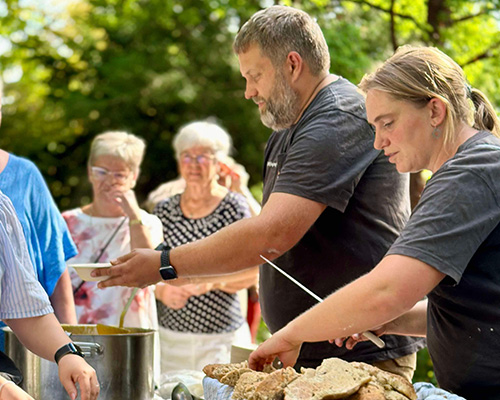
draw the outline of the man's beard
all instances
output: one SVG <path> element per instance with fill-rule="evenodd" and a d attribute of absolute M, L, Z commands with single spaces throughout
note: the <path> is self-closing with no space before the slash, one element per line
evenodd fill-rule
<path fill-rule="evenodd" d="M 276 76 L 276 80 L 272 90 L 272 94 L 267 100 L 263 99 L 265 102 L 265 109 L 260 111 L 262 124 L 276 131 L 282 130 L 291 127 L 297 118 L 301 108 L 299 95 L 287 83 L 282 73 L 278 73 Z"/>

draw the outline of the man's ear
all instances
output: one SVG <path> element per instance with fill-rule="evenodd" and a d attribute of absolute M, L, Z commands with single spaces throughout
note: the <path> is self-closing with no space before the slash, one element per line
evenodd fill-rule
<path fill-rule="evenodd" d="M 302 72 L 304 67 L 304 61 L 298 52 L 292 51 L 287 55 L 286 64 L 286 71 L 290 74 L 290 78 L 292 82 L 298 79 Z"/>
<path fill-rule="evenodd" d="M 428 106 L 430 110 L 431 124 L 433 126 L 439 126 L 445 121 L 447 110 L 447 106 L 441 99 L 437 98 L 433 98 L 429 101 Z"/>

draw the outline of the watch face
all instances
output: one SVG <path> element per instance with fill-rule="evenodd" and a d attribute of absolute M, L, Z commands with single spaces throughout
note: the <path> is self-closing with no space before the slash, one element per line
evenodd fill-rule
<path fill-rule="evenodd" d="M 172 266 L 162 266 L 160 269 L 160 273 L 162 277 L 163 280 L 172 280 L 177 278 L 177 274 L 175 270 Z"/>

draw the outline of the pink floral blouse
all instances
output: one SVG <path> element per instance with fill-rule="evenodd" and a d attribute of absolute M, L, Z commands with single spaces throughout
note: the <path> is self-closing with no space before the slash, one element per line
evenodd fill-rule
<path fill-rule="evenodd" d="M 70 264 L 82 263 L 107 262 L 130 252 L 130 237 L 128 219 L 119 228 L 120 224 L 125 217 L 113 218 L 92 217 L 83 213 L 80 207 L 62 213 L 74 241 L 78 249 L 78 255 L 67 261 L 73 288 L 78 324 L 95 324 L 99 323 L 118 326 L 120 315 L 134 288 L 114 287 L 98 290 L 96 282 L 82 282 Z M 154 329 L 158 328 L 156 305 L 153 286 L 138 290 L 124 319 L 124 326 Z M 150 228 L 152 240 L 154 247 L 162 242 L 162 225 L 160 220 L 155 216 L 141 210 L 143 223 Z M 116 230 L 116 234 L 103 252 L 101 251 Z M 102 253 L 101 257 L 97 258 Z"/>

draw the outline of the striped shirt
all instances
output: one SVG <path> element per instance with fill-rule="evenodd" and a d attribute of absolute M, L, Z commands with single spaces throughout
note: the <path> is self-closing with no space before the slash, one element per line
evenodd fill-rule
<path fill-rule="evenodd" d="M 41 316 L 53 312 L 49 299 L 36 277 L 30 258 L 22 229 L 13 206 L 9 198 L 0 191 L 0 319 L 14 319 Z"/>

